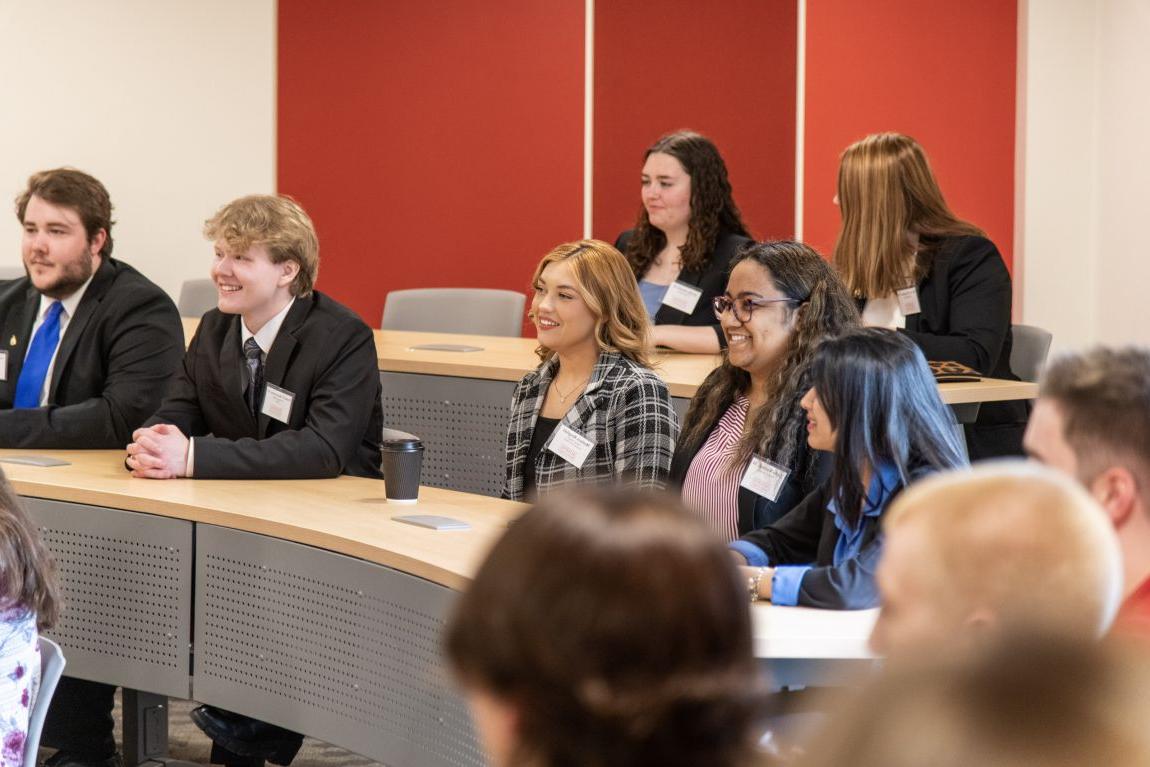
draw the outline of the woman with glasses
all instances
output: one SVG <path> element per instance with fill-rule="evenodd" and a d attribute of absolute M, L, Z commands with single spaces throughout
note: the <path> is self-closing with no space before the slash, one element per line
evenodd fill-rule
<path fill-rule="evenodd" d="M 653 336 L 654 344 L 685 352 L 717 353 L 726 341 L 711 312 L 712 298 L 722 293 L 731 259 L 751 239 L 733 198 L 726 167 L 717 148 L 708 138 L 687 130 L 665 135 L 646 151 L 642 173 L 642 206 L 634 229 L 621 233 L 614 245 L 628 257 L 648 314 L 654 325 Z"/>
<path fill-rule="evenodd" d="M 899 329 L 920 346 L 928 360 L 960 362 L 988 377 L 1017 380 L 1010 368 L 1012 280 L 995 245 L 977 227 L 956 217 L 947 206 L 921 146 L 910 137 L 894 133 L 870 135 L 847 148 L 841 158 L 836 199 L 843 217 L 833 259 L 851 293 L 861 301 L 864 324 Z M 982 404 L 977 421 L 965 429 L 971 459 L 1022 454 L 1022 437 L 1029 410 L 1023 401 Z"/>
<path fill-rule="evenodd" d="M 749 566 L 745 570 L 751 599 L 768 599 L 777 604 L 856 610 L 878 605 L 875 573 L 882 550 L 881 519 L 889 504 L 905 486 L 927 474 L 966 465 L 963 450 L 922 352 L 904 335 L 884 328 L 857 329 L 821 344 L 810 366 L 809 389 L 803 397 L 809 448 L 833 454 L 832 475 L 772 526 L 748 533 L 730 546 Z"/>
<path fill-rule="evenodd" d="M 506 480 L 502 497 L 514 500 L 530 499 L 563 485 L 624 482 L 641 487 L 663 488 L 679 427 L 666 384 L 649 368 L 648 324 L 633 276 L 623 256 L 608 244 L 594 239 L 559 245 L 541 260 L 531 281 L 534 290 L 529 316 L 536 326 L 542 363 L 519 382 L 514 393 L 506 446 Z"/>
<path fill-rule="evenodd" d="M 681 490 L 685 504 L 705 518 L 727 541 L 776 521 L 816 486 L 824 470 L 819 456 L 807 447 L 804 416 L 798 402 L 809 387 L 809 364 L 822 339 L 857 326 L 858 312 L 836 273 L 814 250 L 798 242 L 781 241 L 754 245 L 738 253 L 724 294 L 713 299 L 712 309 L 724 335 L 727 350 L 722 363 L 703 381 L 689 407 L 671 469 L 671 482 Z"/>

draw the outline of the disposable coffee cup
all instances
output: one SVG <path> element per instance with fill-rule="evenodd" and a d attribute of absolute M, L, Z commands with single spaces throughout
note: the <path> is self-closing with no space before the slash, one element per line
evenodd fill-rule
<path fill-rule="evenodd" d="M 424 449 L 422 441 L 418 437 L 400 432 L 385 433 L 381 446 L 382 466 L 385 484 L 385 493 L 388 503 L 405 504 L 416 504 L 420 485 L 422 461 Z"/>

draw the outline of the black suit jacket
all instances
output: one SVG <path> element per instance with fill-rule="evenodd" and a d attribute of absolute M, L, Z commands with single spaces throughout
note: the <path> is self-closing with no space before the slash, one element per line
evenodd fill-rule
<path fill-rule="evenodd" d="M 921 313 L 907 316 L 905 332 L 917 343 L 929 360 L 953 360 L 969 366 L 990 377 L 1018 381 L 1009 366 L 1012 343 L 1011 318 L 1012 292 L 1011 278 L 1000 253 L 992 242 L 981 236 L 946 237 L 931 243 L 930 268 L 917 287 Z M 1022 455 L 1022 438 L 1029 411 L 1028 404 L 1022 401 L 981 404 L 977 421 L 966 427 L 967 446 L 972 460 L 1009 455 Z"/>
<path fill-rule="evenodd" d="M 742 536 L 776 522 L 785 515 L 797 504 L 829 478 L 833 458 L 829 452 L 811 450 L 804 441 L 799 447 L 789 475 L 774 502 L 740 485 L 738 492 L 738 535 Z M 723 410 L 709 427 L 703 440 L 694 446 L 679 442 L 672 460 L 668 485 L 679 492 L 692 462 L 722 418 Z"/>
<path fill-rule="evenodd" d="M 701 268 L 681 271 L 678 280 L 702 289 L 702 293 L 692 313 L 688 314 L 663 304 L 655 316 L 654 324 L 675 324 L 691 326 L 710 326 L 716 332 L 721 349 L 726 347 L 726 339 L 715 317 L 712 302 L 713 298 L 725 292 L 732 258 L 745 246 L 753 241 L 749 238 L 729 232 L 720 232 L 715 249 Z M 634 230 L 627 230 L 620 234 L 615 243 L 615 248 L 624 254 Z"/>
<path fill-rule="evenodd" d="M 240 317 L 213 309 L 204 315 L 179 370 L 172 380 L 165 401 L 147 424 L 173 423 L 188 437 L 195 437 L 193 475 L 198 478 L 290 479 L 325 478 L 346 474 L 375 478 L 381 477 L 379 453 L 382 428 L 381 392 L 373 332 L 353 311 L 315 291 L 295 301 L 284 320 L 265 362 L 265 381 L 295 395 L 286 424 L 262 414 L 253 418 L 243 394 L 247 373 L 242 353 Z"/>
<path fill-rule="evenodd" d="M 103 258 L 60 341 L 49 387 L 48 405 L 39 408 L 12 409 L 17 384 L 41 298 L 27 277 L 0 284 L 0 348 L 8 352 L 6 380 L 0 382 L 0 447 L 75 449 L 123 448 L 131 439 L 131 435 L 158 406 L 164 387 L 183 354 L 183 329 L 172 298 L 129 265 L 111 258 Z"/>

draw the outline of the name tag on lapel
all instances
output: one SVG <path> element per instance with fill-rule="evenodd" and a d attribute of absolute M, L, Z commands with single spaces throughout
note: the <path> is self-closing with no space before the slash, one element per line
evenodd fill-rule
<path fill-rule="evenodd" d="M 686 314 L 693 313 L 702 294 L 701 289 L 680 281 L 676 281 L 668 287 L 663 299 L 662 303 Z"/>
<path fill-rule="evenodd" d="M 594 443 L 565 424 L 560 423 L 548 444 L 546 448 L 577 468 L 581 467 L 594 447 Z"/>
<path fill-rule="evenodd" d="M 8 353 L 5 349 L 0 352 L 0 381 L 8 381 Z"/>
<path fill-rule="evenodd" d="M 284 424 L 288 424 L 295 395 L 286 389 L 267 383 L 265 389 L 261 410 L 261 413 Z"/>
<path fill-rule="evenodd" d="M 753 456 L 741 482 L 741 486 L 747 488 L 757 495 L 767 498 L 771 502 L 777 501 L 782 488 L 789 475 L 789 470 L 778 464 L 757 456 Z"/>
<path fill-rule="evenodd" d="M 899 306 L 900 312 L 905 316 L 917 314 L 921 312 L 918 294 L 916 286 L 911 286 L 898 290 L 896 294 Z"/>

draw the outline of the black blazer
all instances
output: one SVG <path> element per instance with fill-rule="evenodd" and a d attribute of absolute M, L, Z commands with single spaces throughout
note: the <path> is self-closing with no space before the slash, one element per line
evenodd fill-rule
<path fill-rule="evenodd" d="M 799 503 L 783 518 L 769 527 L 749 533 L 740 539 L 753 544 L 765 552 L 771 565 L 815 565 L 802 578 L 798 601 L 800 606 L 834 609 L 861 609 L 878 606 L 879 598 L 875 575 L 882 551 L 882 518 L 890 504 L 904 488 L 900 485 L 887 498 L 886 505 L 878 516 L 862 516 L 863 533 L 862 546 L 858 555 L 837 567 L 833 566 L 835 548 L 840 534 L 828 505 L 830 500 L 830 482 L 825 482 Z M 911 481 L 917 480 L 932 473 L 932 468 L 911 471 Z"/>
<path fill-rule="evenodd" d="M 701 288 L 702 294 L 693 312 L 689 315 L 666 305 L 661 306 L 654 319 L 654 324 L 675 324 L 691 326 L 710 326 L 716 332 L 721 349 L 726 347 L 726 339 L 714 315 L 712 300 L 725 292 L 731 260 L 746 245 L 753 241 L 744 236 L 728 232 L 720 232 L 714 250 L 701 269 L 683 270 L 677 280 Z M 627 230 L 620 234 L 615 243 L 615 247 L 624 254 L 634 230 Z"/>
<path fill-rule="evenodd" d="M 742 486 L 738 490 L 738 534 L 742 536 L 776 522 L 825 481 L 829 477 L 832 464 L 832 456 L 828 452 L 811 450 L 804 441 L 799 446 L 788 476 L 776 500 L 772 501 Z M 679 443 L 672 459 L 668 487 L 680 492 L 692 462 L 722 418 L 724 411 L 710 424 L 702 441 L 694 445 Z"/>
<path fill-rule="evenodd" d="M 131 441 L 131 435 L 157 407 L 166 383 L 179 364 L 184 349 L 183 328 L 175 305 L 167 294 L 126 263 L 104 257 L 60 340 L 49 389 L 48 406 L 28 409 L 12 409 L 17 384 L 41 298 L 27 277 L 0 284 L 0 349 L 7 350 L 7 374 L 0 384 L 0 447 L 75 449 L 99 449 L 122 448 Z"/>
<path fill-rule="evenodd" d="M 1018 381 L 1009 366 L 1012 343 L 1011 319 L 1012 288 L 1010 275 L 998 250 L 992 242 L 982 237 L 961 236 L 939 239 L 929 257 L 929 271 L 917 286 L 921 313 L 907 316 L 905 332 L 917 343 L 929 360 L 953 360 L 969 366 L 990 377 Z M 1011 455 L 1022 455 L 1022 437 L 1030 407 L 1024 400 L 981 404 L 976 422 L 966 426 L 967 446 L 972 460 Z"/>
<path fill-rule="evenodd" d="M 147 424 L 172 423 L 195 441 L 193 474 L 196 478 L 297 479 L 334 477 L 343 474 L 380 478 L 380 449 L 382 426 L 381 391 L 373 333 L 357 315 L 326 296 L 316 292 L 294 301 L 265 360 L 265 380 L 295 395 L 286 425 L 263 414 L 253 418 L 243 395 L 247 374 L 241 348 L 240 317 L 212 309 L 203 317 L 162 405 Z"/>

